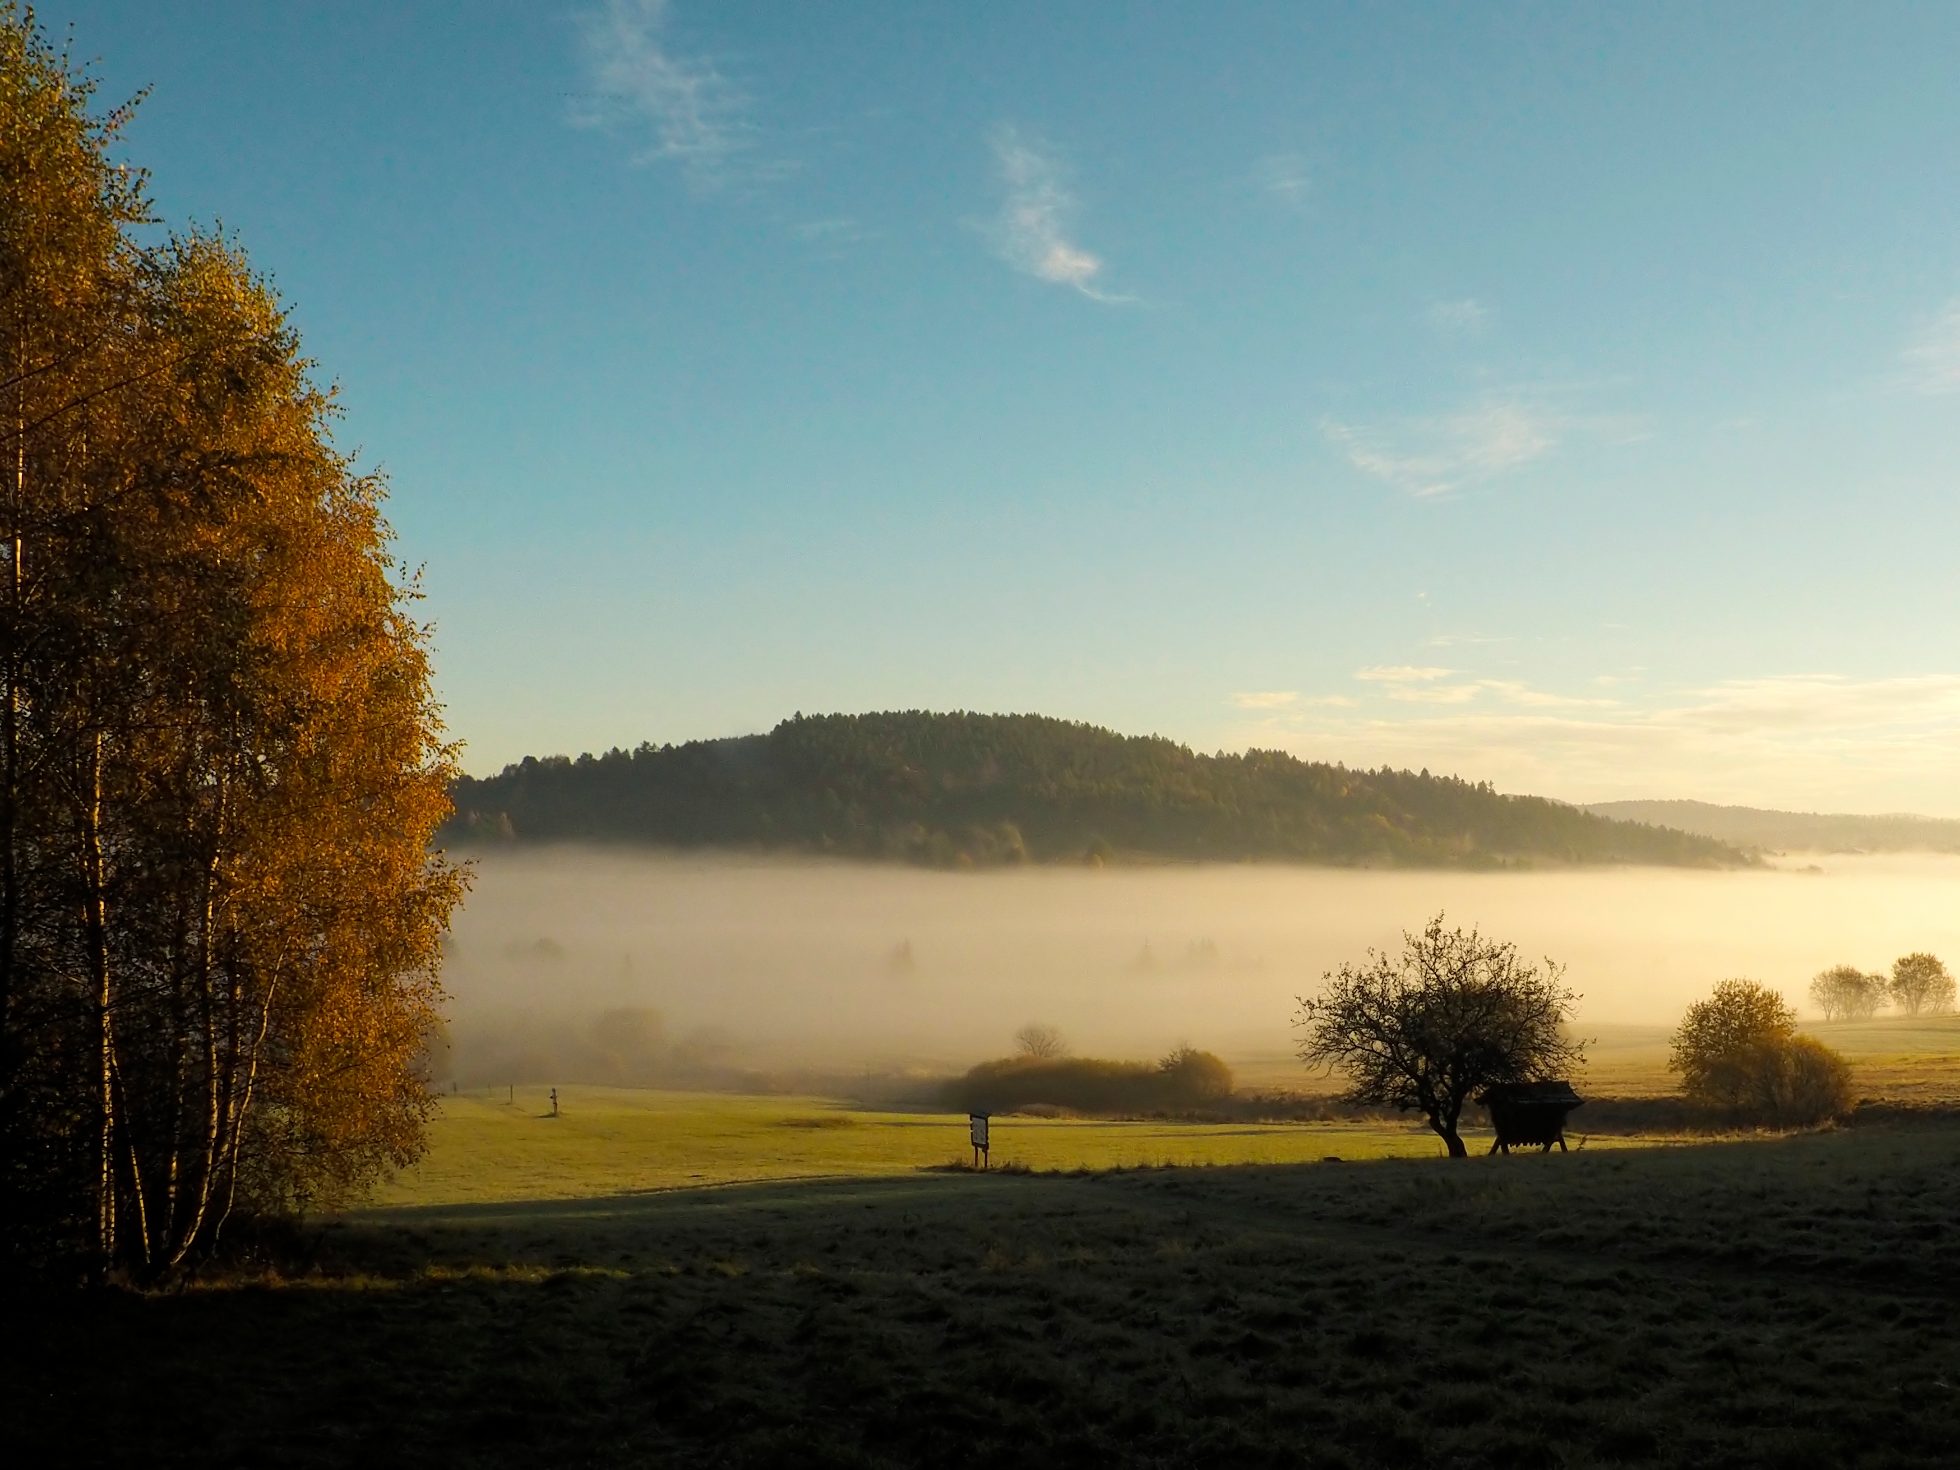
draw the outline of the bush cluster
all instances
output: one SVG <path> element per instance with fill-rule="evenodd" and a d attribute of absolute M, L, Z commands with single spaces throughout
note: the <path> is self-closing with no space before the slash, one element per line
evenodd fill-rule
<path fill-rule="evenodd" d="M 1213 1053 L 1182 1045 L 1158 1062 L 1020 1055 L 983 1062 L 947 1086 L 947 1103 L 966 1111 L 994 1113 L 1044 1106 L 1091 1114 L 1148 1113 L 1191 1110 L 1220 1102 L 1232 1095 L 1234 1079 L 1230 1067 Z"/>
<path fill-rule="evenodd" d="M 1774 990 L 1753 980 L 1733 979 L 1720 982 L 1709 999 L 1691 1006 L 1672 1039 L 1669 1069 L 1681 1074 L 1687 1099 L 1733 1122 L 1782 1127 L 1815 1126 L 1847 1112 L 1852 1102 L 1849 1067 L 1838 1053 L 1815 1039 L 1796 1034 L 1796 1011 Z"/>

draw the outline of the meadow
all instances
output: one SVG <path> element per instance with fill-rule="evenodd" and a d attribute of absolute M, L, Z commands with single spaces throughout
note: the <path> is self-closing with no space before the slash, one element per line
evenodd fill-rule
<path fill-rule="evenodd" d="M 1947 1466 L 1960 1433 L 1960 1291 L 1951 1274 L 1960 1208 L 1960 1129 L 1900 1125 L 1739 1142 L 1515 1157 L 976 1174 L 935 1172 L 400 1207 L 337 1220 L 312 1232 L 304 1274 L 234 1277 L 169 1296 L 68 1299 L 16 1312 L 3 1402 L 17 1463 L 330 1466 L 354 1462 L 483 1466 L 1017 1464 Z"/>
<path fill-rule="evenodd" d="M 561 1088 L 558 1117 L 551 1115 L 548 1089 L 519 1087 L 445 1097 L 424 1160 L 379 1188 L 372 1203 L 385 1207 L 557 1198 L 762 1181 L 911 1173 L 971 1160 L 964 1114 L 872 1111 L 817 1097 L 753 1097 L 592 1087 Z M 1047 1171 L 1177 1165 L 1279 1164 L 1441 1156 L 1443 1146 L 1432 1132 L 1411 1121 L 1216 1124 L 1006 1116 L 993 1121 L 991 1165 Z M 1597 1137 L 1590 1147 L 1624 1146 L 1635 1139 Z M 1488 1146 L 1488 1130 L 1469 1130 L 1472 1148 Z M 1582 1110 L 1575 1121 L 1574 1143 L 1584 1134 Z"/>
<path fill-rule="evenodd" d="M 1574 1114 L 1571 1153 L 1444 1161 L 1434 1136 L 1410 1120 L 1205 1123 L 1008 1116 L 995 1119 L 992 1171 L 970 1170 L 963 1115 L 866 1107 L 815 1096 L 743 1096 L 566 1086 L 498 1088 L 443 1097 L 424 1161 L 389 1180 L 362 1209 L 315 1221 L 250 1264 L 168 1294 L 106 1294 L 17 1304 L 0 1404 L 20 1463 L 169 1466 L 420 1464 L 491 1467 L 1010 1464 L 1417 1466 L 1946 1466 L 1960 1437 L 1960 1122 L 1932 1102 L 1953 1097 L 1953 1021 L 1831 1027 L 1867 1090 L 1902 1101 L 1833 1131 L 1729 1138 L 1602 1133 Z M 1604 1119 L 1601 1073 L 1638 1101 L 1665 1089 L 1663 1033 L 1624 1027 L 1601 1039 L 1587 1089 Z"/>

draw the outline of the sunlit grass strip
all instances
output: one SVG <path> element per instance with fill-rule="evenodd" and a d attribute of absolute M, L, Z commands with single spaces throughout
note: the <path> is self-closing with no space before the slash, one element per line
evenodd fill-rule
<path fill-rule="evenodd" d="M 964 1149 L 966 1119 L 957 1115 L 857 1111 L 813 1098 L 746 1097 L 597 1088 L 565 1088 L 554 1119 L 544 1093 L 520 1088 L 512 1101 L 502 1094 L 449 1097 L 431 1128 L 431 1149 L 422 1163 L 390 1180 L 371 1201 L 377 1207 L 465 1205 L 505 1200 L 580 1198 L 775 1180 L 876 1176 L 942 1169 Z M 993 1167 L 1055 1172 L 1436 1157 L 1441 1150 L 1434 1136 L 1413 1123 L 1188 1123 L 1010 1117 L 995 1120 Z M 1645 1140 L 1585 1136 L 1587 1148 L 1622 1148 Z M 1475 1132 L 1473 1148 L 1487 1147 L 1488 1132 Z"/>

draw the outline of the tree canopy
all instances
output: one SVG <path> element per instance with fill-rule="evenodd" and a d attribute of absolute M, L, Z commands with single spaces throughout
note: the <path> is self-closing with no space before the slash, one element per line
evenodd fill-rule
<path fill-rule="evenodd" d="M 1344 1071 L 1350 1080 L 1346 1100 L 1419 1112 L 1455 1158 L 1467 1154 L 1457 1128 L 1464 1104 L 1491 1084 L 1535 1081 L 1564 1075 L 1584 1062 L 1584 1044 L 1568 1034 L 1566 1025 L 1577 996 L 1563 984 L 1563 969 L 1548 959 L 1541 967 L 1524 963 L 1513 945 L 1484 938 L 1474 929 L 1446 929 L 1440 913 L 1418 934 L 1406 933 L 1400 955 L 1370 950 L 1366 961 L 1326 975 L 1320 995 L 1299 999 L 1300 1057 L 1309 1064 Z"/>
<path fill-rule="evenodd" d="M 1850 964 L 1839 964 L 1826 969 L 1813 978 L 1809 988 L 1810 997 L 1823 1013 L 1826 1020 L 1848 1020 L 1869 1019 L 1888 1002 L 1887 977 L 1864 972 Z"/>
<path fill-rule="evenodd" d="M 14 1257 L 154 1280 L 208 1249 L 236 1208 L 277 1210 L 336 1197 L 417 1150 L 427 1094 L 414 1066 L 436 1021 L 438 942 L 461 881 L 429 848 L 454 771 L 430 691 L 425 641 L 389 555 L 381 488 L 331 446 L 332 395 L 317 386 L 280 303 L 231 239 L 197 232 L 144 243 L 144 177 L 110 160 L 126 110 L 91 114 L 92 88 L 15 7 L 0 6 L 0 491 L 0 954 L 0 1209 Z"/>
<path fill-rule="evenodd" d="M 1737 1120 L 1782 1125 L 1802 1125 L 1825 1121 L 1850 1105 L 1849 1068 L 1838 1054 L 1814 1038 L 1797 1035 L 1795 1009 L 1775 990 L 1749 978 L 1719 981 L 1709 998 L 1691 1005 L 1671 1039 L 1669 1069 L 1682 1076 L 1684 1093 L 1691 1101 Z"/>
<path fill-rule="evenodd" d="M 1891 998 L 1904 1014 L 1915 1017 L 1924 1014 L 1944 1014 L 1955 1009 L 1956 982 L 1942 961 L 1930 953 L 1917 952 L 1900 957 L 1894 962 L 1887 985 Z"/>
<path fill-rule="evenodd" d="M 449 837 L 458 841 L 588 841 L 791 850 L 946 867 L 1137 860 L 1287 860 L 1349 865 L 1494 868 L 1604 862 L 1730 867 L 1747 861 L 1740 852 L 1704 838 L 1601 818 L 1547 799 L 1500 794 L 1483 782 L 1386 769 L 1368 772 L 1267 751 L 1202 755 L 1162 737 L 1136 737 L 1042 716 L 913 712 L 793 717 L 765 735 L 522 761 L 487 779 L 458 780 Z"/>

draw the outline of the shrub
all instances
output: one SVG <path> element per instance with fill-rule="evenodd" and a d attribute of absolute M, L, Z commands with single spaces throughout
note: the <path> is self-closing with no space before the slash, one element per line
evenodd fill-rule
<path fill-rule="evenodd" d="M 1849 1110 L 1852 1102 L 1850 1069 L 1842 1056 L 1815 1038 L 1800 1036 L 1785 1041 L 1762 1060 L 1762 1106 L 1769 1122 L 1783 1126 L 1812 1126 L 1827 1122 Z"/>
<path fill-rule="evenodd" d="M 1753 980 L 1732 979 L 1718 983 L 1710 999 L 1691 1005 L 1673 1039 L 1668 1069 L 1682 1074 L 1685 1093 L 1692 1102 L 1716 1110 L 1732 1120 L 1778 1126 L 1807 1126 L 1825 1122 L 1846 1110 L 1851 1102 L 1849 1069 L 1841 1056 L 1815 1039 L 1797 1036 L 1795 1012 L 1778 992 Z"/>
<path fill-rule="evenodd" d="M 1168 1101 L 1188 1106 L 1215 1102 L 1232 1095 L 1234 1078 L 1229 1066 L 1214 1054 L 1181 1043 L 1157 1064 L 1160 1079 Z"/>
<path fill-rule="evenodd" d="M 1036 1107 L 1058 1108 L 1089 1114 L 1132 1113 L 1187 1109 L 1223 1099 L 1231 1094 L 1233 1078 L 1228 1066 L 1213 1054 L 1183 1045 L 1158 1063 L 1071 1057 L 1049 1058 L 1022 1055 L 983 1062 L 946 1086 L 947 1102 L 966 1111 L 996 1113 Z"/>

